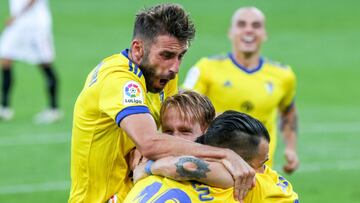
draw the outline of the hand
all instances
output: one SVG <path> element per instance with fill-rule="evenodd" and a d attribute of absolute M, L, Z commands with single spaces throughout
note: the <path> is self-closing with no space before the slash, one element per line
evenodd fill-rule
<path fill-rule="evenodd" d="M 286 149 L 285 151 L 285 155 L 286 163 L 283 167 L 283 171 L 288 174 L 290 174 L 294 172 L 298 167 L 300 162 L 299 161 L 296 151 L 292 149 Z"/>
<path fill-rule="evenodd" d="M 143 162 L 141 163 L 137 166 L 136 167 L 133 172 L 133 182 L 134 184 L 138 182 L 140 180 L 148 176 L 149 175 L 145 172 L 145 168 L 146 162 Z"/>
<path fill-rule="evenodd" d="M 251 188 L 255 186 L 255 170 L 249 165 L 237 154 L 231 150 L 227 150 L 227 154 L 226 158 L 222 160 L 223 163 L 233 177 L 234 179 L 234 196 L 235 200 L 237 200 L 241 202 L 245 197 L 247 193 Z"/>

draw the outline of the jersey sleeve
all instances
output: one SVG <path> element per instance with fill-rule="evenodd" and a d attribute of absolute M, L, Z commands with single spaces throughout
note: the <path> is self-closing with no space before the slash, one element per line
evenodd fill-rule
<path fill-rule="evenodd" d="M 205 69 L 207 65 L 206 64 L 206 59 L 202 59 L 197 63 L 189 70 L 183 83 L 182 88 L 187 89 L 193 90 L 201 94 L 206 94 L 208 86 L 208 81 L 206 77 L 206 74 Z"/>
<path fill-rule="evenodd" d="M 284 80 L 284 85 L 283 87 L 285 92 L 284 96 L 281 101 L 279 106 L 281 111 L 283 112 L 289 109 L 294 103 L 296 91 L 296 78 L 294 73 L 291 69 L 289 66 L 288 71 Z"/>
<path fill-rule="evenodd" d="M 129 115 L 143 113 L 150 113 L 148 107 L 146 103 L 145 88 L 140 81 L 134 77 L 125 77 L 120 73 L 112 73 L 103 81 L 103 85 L 101 91 L 99 101 L 99 106 L 101 111 L 102 111 L 112 118 L 119 125 L 123 118 Z"/>

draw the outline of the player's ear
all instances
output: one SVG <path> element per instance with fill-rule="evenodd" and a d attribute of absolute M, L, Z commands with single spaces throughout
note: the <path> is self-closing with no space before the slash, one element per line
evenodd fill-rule
<path fill-rule="evenodd" d="M 264 36 L 262 42 L 266 42 L 268 38 L 267 32 L 265 30 L 264 32 Z"/>
<path fill-rule="evenodd" d="M 134 39 L 132 42 L 131 47 L 131 57 L 134 63 L 135 62 L 136 64 L 140 64 L 144 54 L 144 43 L 143 41 L 138 39 Z"/>

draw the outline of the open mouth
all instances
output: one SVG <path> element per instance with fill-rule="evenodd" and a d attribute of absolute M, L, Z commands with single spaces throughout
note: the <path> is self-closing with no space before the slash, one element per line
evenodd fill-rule
<path fill-rule="evenodd" d="M 170 81 L 168 79 L 160 79 L 160 85 L 164 86 Z"/>

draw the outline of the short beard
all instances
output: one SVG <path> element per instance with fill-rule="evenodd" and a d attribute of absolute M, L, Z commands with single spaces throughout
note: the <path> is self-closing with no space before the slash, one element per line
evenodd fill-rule
<path fill-rule="evenodd" d="M 145 78 L 146 86 L 147 91 L 154 93 L 158 93 L 162 91 L 162 89 L 157 88 L 152 85 L 155 83 L 156 73 L 156 71 L 154 67 L 150 64 L 148 58 L 148 54 L 145 54 L 141 63 L 140 63 L 139 67 L 143 74 Z"/>

